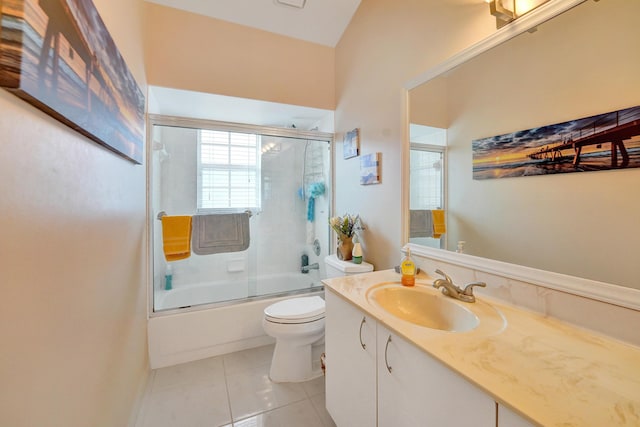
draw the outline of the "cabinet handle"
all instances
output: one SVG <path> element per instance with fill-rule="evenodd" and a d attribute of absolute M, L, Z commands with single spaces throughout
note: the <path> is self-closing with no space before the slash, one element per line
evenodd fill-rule
<path fill-rule="evenodd" d="M 363 342 L 362 337 L 362 330 L 363 326 L 366 322 L 366 317 L 363 317 L 363 318 L 360 325 L 359 336 L 360 344 L 363 349 L 366 349 L 366 344 Z"/>
<path fill-rule="evenodd" d="M 390 374 L 392 371 L 392 367 L 388 364 L 387 353 L 389 344 L 392 340 L 391 335 L 389 335 L 385 347 L 385 353 L 384 358 L 385 356 L 385 364 L 388 371 Z"/>

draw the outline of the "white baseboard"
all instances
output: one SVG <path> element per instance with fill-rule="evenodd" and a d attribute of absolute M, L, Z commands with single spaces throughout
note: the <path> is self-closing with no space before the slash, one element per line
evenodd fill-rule
<path fill-rule="evenodd" d="M 217 356 L 248 349 L 258 347 L 275 343 L 275 339 L 266 335 L 262 336 L 256 337 L 230 342 L 214 345 L 204 348 L 194 349 L 159 355 L 154 360 L 153 369 L 161 368 L 194 361 Z"/>

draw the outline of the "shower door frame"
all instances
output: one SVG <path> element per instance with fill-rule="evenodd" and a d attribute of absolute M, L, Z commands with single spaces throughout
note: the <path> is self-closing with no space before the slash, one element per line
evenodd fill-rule
<path fill-rule="evenodd" d="M 332 133 L 255 125 L 203 119 L 189 118 L 156 114 L 147 114 L 147 139 L 145 159 L 146 163 L 146 192 L 147 242 L 146 248 L 147 270 L 147 308 L 148 318 L 208 309 L 242 303 L 246 301 L 253 301 L 309 292 L 305 289 L 274 294 L 249 297 L 245 299 L 211 303 L 200 304 L 186 308 L 169 309 L 156 312 L 154 308 L 154 234 L 153 229 L 154 223 L 157 219 L 153 211 L 152 191 L 153 163 L 152 159 L 153 151 L 153 131 L 155 126 L 182 127 L 180 128 L 221 130 L 244 133 L 250 131 L 260 135 L 308 140 L 325 141 L 329 143 L 330 153 L 330 183 L 332 191 L 329 201 L 329 211 L 332 216 L 335 203 L 335 194 L 333 190 L 335 183 L 335 169 L 333 164 L 335 157 L 334 134 Z M 332 252 L 329 247 L 328 254 Z"/>

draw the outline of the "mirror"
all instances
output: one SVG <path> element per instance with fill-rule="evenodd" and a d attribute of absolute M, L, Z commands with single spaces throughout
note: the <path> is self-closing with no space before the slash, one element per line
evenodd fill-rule
<path fill-rule="evenodd" d="M 459 241 L 465 241 L 464 253 L 554 272 L 640 289 L 640 264 L 638 260 L 640 236 L 640 198 L 638 194 L 640 167 L 580 173 L 568 173 L 510 178 L 474 180 L 472 174 L 472 140 L 573 120 L 640 105 L 640 29 L 633 20 L 640 15 L 640 2 L 612 0 L 605 2 L 586 2 L 537 27 L 536 31 L 524 33 L 411 90 L 409 94 L 410 124 L 447 129 L 446 198 L 446 249 L 455 250 Z M 629 156 L 640 156 L 639 136 L 633 136 Z"/>

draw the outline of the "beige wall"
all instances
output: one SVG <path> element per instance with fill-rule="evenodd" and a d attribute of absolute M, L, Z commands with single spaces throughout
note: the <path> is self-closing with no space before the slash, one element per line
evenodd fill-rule
<path fill-rule="evenodd" d="M 640 289 L 637 243 L 640 239 L 640 200 L 637 196 L 640 179 L 640 169 L 615 170 L 487 180 L 472 180 L 472 140 L 567 121 L 640 105 L 640 86 L 637 82 L 640 71 L 640 31 L 634 22 L 640 14 L 640 2 L 621 0 L 602 2 L 587 2 L 543 25 L 533 34 L 526 33 L 482 55 L 447 76 L 450 126 L 449 131 L 449 219 L 451 227 L 448 247 L 455 247 L 456 240 L 465 240 L 468 253 L 509 262 Z"/>
<path fill-rule="evenodd" d="M 487 4 L 481 1 L 454 0 L 444 2 L 440 0 L 418 1 L 363 0 L 350 25 L 336 48 L 336 170 L 336 213 L 359 213 L 366 224 L 363 245 L 366 259 L 374 264 L 377 269 L 388 268 L 399 263 L 402 240 L 401 224 L 402 214 L 402 199 L 401 176 L 404 127 L 402 113 L 406 98 L 403 88 L 406 82 L 495 31 L 495 21 L 489 14 Z M 382 183 L 378 185 L 359 186 L 359 158 L 342 160 L 342 139 L 345 132 L 355 128 L 361 128 L 361 153 L 382 152 Z"/>
<path fill-rule="evenodd" d="M 0 301 L 0 425 L 13 427 L 28 426 L 127 426 L 139 392 L 147 377 L 145 259 L 145 167 L 125 160 L 75 132 L 4 90 L 0 90 L 0 135 L 2 151 L 0 158 L 0 195 L 0 264 L 2 297 Z M 128 0 L 95 0 L 95 4 L 143 91 L 146 86 L 143 60 L 141 2 Z"/>
<path fill-rule="evenodd" d="M 324 46 L 294 39 L 255 29 L 146 2 L 145 11 L 147 21 L 146 42 L 146 64 L 149 84 L 158 86 L 297 105 L 334 110 L 335 105 L 334 60 L 334 49 Z"/>
<path fill-rule="evenodd" d="M 336 213 L 360 213 L 368 229 L 364 235 L 365 256 L 381 269 L 396 264 L 401 243 L 401 180 L 403 127 L 402 108 L 406 101 L 404 83 L 495 31 L 495 22 L 488 12 L 488 5 L 483 2 L 471 3 L 466 0 L 414 2 L 410 1 L 364 0 L 335 50 L 325 47 L 149 3 L 144 6 L 147 17 L 146 58 L 149 84 L 161 86 L 336 110 L 337 152 L 336 167 Z M 359 158 L 342 160 L 340 143 L 345 131 L 360 127 L 363 153 L 382 152 L 382 185 L 359 186 Z"/>

